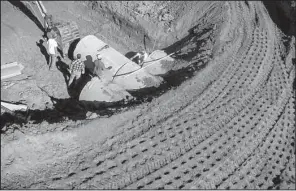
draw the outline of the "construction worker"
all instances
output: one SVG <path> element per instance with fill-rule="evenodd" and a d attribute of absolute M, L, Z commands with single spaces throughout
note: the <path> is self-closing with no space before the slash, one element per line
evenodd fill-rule
<path fill-rule="evenodd" d="M 85 72 L 85 66 L 82 60 L 81 59 L 81 54 L 77 54 L 76 59 L 71 63 L 70 68 L 70 72 L 71 74 L 68 84 L 69 87 L 71 85 L 74 79 L 75 79 L 75 84 L 76 86 L 77 82 L 81 76 L 81 74 L 84 74 Z"/>
<path fill-rule="evenodd" d="M 109 66 L 108 68 L 105 67 L 105 65 L 102 60 L 102 55 L 99 53 L 97 53 L 97 58 L 94 63 L 95 65 L 94 71 L 94 75 L 100 78 L 102 77 L 102 75 L 103 71 L 107 69 L 110 70 L 112 67 L 113 66 Z"/>
<path fill-rule="evenodd" d="M 51 32 L 49 32 L 47 33 L 48 41 L 47 39 L 48 51 L 49 56 L 50 54 L 49 61 L 49 71 L 51 68 L 52 64 L 55 64 L 56 62 L 57 49 L 58 45 Z"/>
<path fill-rule="evenodd" d="M 135 61 L 138 65 L 142 66 L 144 61 L 148 58 L 148 53 L 146 51 L 142 51 L 137 53 L 135 53 L 137 54 L 133 56 L 130 60 Z"/>

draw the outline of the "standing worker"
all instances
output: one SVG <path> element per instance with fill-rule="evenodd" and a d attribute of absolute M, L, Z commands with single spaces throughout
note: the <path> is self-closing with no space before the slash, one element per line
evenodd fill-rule
<path fill-rule="evenodd" d="M 76 86 L 77 82 L 81 76 L 81 74 L 84 74 L 85 72 L 85 66 L 82 60 L 81 59 L 81 54 L 77 54 L 77 58 L 71 63 L 70 68 L 70 72 L 71 74 L 68 84 L 69 87 L 71 85 L 74 79 L 75 79 L 75 84 Z"/>
<path fill-rule="evenodd" d="M 108 66 L 110 67 L 106 68 L 104 63 L 103 63 L 101 54 L 98 53 L 97 56 L 97 61 L 96 59 L 94 63 L 95 63 L 94 73 L 95 75 L 96 76 L 100 78 L 102 78 L 102 74 L 104 70 L 108 69 L 109 71 L 112 67 L 113 66 Z"/>
<path fill-rule="evenodd" d="M 135 53 L 137 54 L 133 56 L 130 60 L 131 60 L 133 61 L 134 59 L 137 64 L 142 66 L 144 61 L 148 58 L 148 55 L 146 51 L 142 51 L 137 53 Z"/>
<path fill-rule="evenodd" d="M 51 68 L 53 63 L 54 65 L 56 62 L 57 49 L 58 45 L 56 41 L 53 37 L 53 34 L 50 32 L 47 33 L 48 41 L 47 39 L 48 51 L 49 56 L 50 54 L 49 61 L 49 71 Z"/>

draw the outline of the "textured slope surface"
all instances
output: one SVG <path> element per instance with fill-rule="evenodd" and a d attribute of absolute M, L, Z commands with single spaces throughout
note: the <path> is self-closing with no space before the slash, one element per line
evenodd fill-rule
<path fill-rule="evenodd" d="M 99 189 L 217 189 L 268 189 L 272 188 L 295 189 L 295 98 L 293 94 L 293 82 L 295 78 L 295 67 L 292 63 L 295 53 L 295 39 L 291 38 L 290 45 L 284 46 L 282 42 L 283 35 L 272 22 L 261 2 L 221 2 L 215 4 L 209 3 L 200 8 L 205 11 L 199 16 L 197 32 L 207 27 L 202 24 L 207 23 L 211 26 L 220 28 L 220 34 L 213 34 L 215 41 L 213 57 L 205 70 L 184 83 L 177 90 L 171 91 L 151 103 L 148 108 L 132 120 L 122 123 L 121 130 L 116 133 L 103 143 L 97 142 L 84 146 L 79 154 L 70 155 L 66 158 L 61 158 L 58 164 L 40 168 L 41 175 L 36 172 L 18 176 L 14 173 L 2 174 L 1 183 L 2 188 L 40 188 Z M 189 41 L 186 46 L 195 43 Z"/>

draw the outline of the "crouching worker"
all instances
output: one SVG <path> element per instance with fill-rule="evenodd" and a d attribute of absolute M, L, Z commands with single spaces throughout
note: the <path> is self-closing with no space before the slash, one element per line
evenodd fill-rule
<path fill-rule="evenodd" d="M 144 62 L 145 62 L 148 57 L 148 53 L 146 51 L 142 51 L 137 53 L 135 53 L 137 54 L 133 56 L 130 60 L 135 61 L 138 65 L 142 66 Z"/>
<path fill-rule="evenodd" d="M 104 72 L 107 70 L 109 70 L 113 67 L 111 66 L 110 66 L 107 68 L 106 68 L 104 63 L 103 63 L 101 54 L 98 53 L 97 56 L 97 58 L 94 63 L 95 63 L 94 74 L 96 76 L 101 79 L 103 79 L 103 75 L 105 78 L 106 76 Z"/>
<path fill-rule="evenodd" d="M 75 79 L 75 84 L 76 86 L 77 82 L 81 76 L 81 74 L 84 74 L 85 72 L 85 66 L 82 60 L 81 59 L 81 54 L 77 54 L 77 58 L 71 63 L 70 68 L 70 72 L 71 74 L 68 84 L 69 87 L 71 85 L 74 79 Z"/>

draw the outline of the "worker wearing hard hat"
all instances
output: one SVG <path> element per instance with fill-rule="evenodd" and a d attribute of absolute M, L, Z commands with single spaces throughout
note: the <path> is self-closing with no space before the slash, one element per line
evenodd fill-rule
<path fill-rule="evenodd" d="M 94 63 L 95 63 L 94 73 L 97 77 L 102 78 L 103 71 L 108 70 L 106 69 L 110 70 L 112 67 L 113 66 L 109 66 L 107 69 L 105 66 L 105 65 L 102 60 L 102 55 L 99 53 L 96 54 L 97 58 Z"/>
<path fill-rule="evenodd" d="M 140 51 L 142 52 L 135 53 L 137 54 L 133 56 L 130 60 L 135 61 L 137 64 L 142 66 L 144 62 L 145 62 L 148 57 L 148 53 L 145 51 Z"/>

